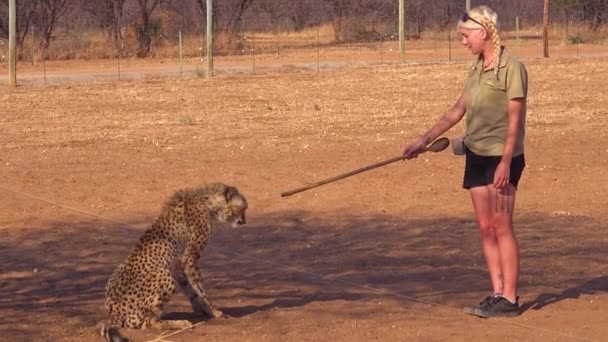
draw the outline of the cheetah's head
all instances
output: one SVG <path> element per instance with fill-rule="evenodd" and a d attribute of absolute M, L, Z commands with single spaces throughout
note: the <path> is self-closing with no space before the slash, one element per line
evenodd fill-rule
<path fill-rule="evenodd" d="M 235 227 L 246 223 L 245 211 L 246 211 L 248 205 L 244 196 L 240 194 L 238 190 L 234 187 L 221 184 L 214 184 L 212 195 L 207 199 L 209 200 L 212 214 L 217 221 L 228 223 Z"/>

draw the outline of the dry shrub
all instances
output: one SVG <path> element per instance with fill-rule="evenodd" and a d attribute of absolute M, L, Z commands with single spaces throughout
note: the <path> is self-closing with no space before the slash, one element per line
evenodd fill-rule
<path fill-rule="evenodd" d="M 324 46 L 335 44 L 335 37 L 332 24 L 326 23 L 318 26 L 305 28 L 298 32 L 293 31 L 273 32 L 244 32 L 234 35 L 231 39 L 225 32 L 215 34 L 214 51 L 215 55 L 233 55 L 250 54 L 255 47 L 255 53 L 281 53 L 285 50 L 319 45 Z M 100 59 L 115 58 L 118 52 L 116 47 L 105 34 L 95 31 L 76 31 L 59 33 L 46 53 L 47 59 Z M 554 25 L 549 28 L 550 44 L 608 44 L 608 26 L 594 32 L 589 25 L 579 24 L 572 24 L 567 27 Z M 177 58 L 179 50 L 177 33 L 161 27 L 154 37 L 149 58 Z M 358 22 L 349 22 L 346 28 L 345 40 L 362 41 L 379 41 L 380 37 L 375 33 L 390 32 L 391 27 L 377 26 L 373 28 Z M 184 57 L 196 58 L 206 55 L 206 41 L 205 32 L 184 34 L 183 39 L 183 51 Z M 430 43 L 440 41 L 446 41 L 449 35 L 453 42 L 458 42 L 460 37 L 454 24 L 444 29 L 429 28 L 421 34 L 420 43 Z M 134 23 L 123 30 L 123 40 L 121 46 L 121 57 L 135 57 L 138 48 L 137 28 Z M 504 31 L 500 33 L 504 40 L 514 39 L 518 36 L 526 40 L 542 40 L 542 26 L 532 26 L 519 31 Z M 21 60 L 31 61 L 31 40 L 27 39 L 21 49 Z M 41 60 L 43 53 L 36 47 L 34 57 Z M 384 40 L 395 40 L 398 36 L 385 36 Z M 3 48 L 0 44 L 0 53 Z M 40 43 L 34 43 L 38 47 Z M 3 63 L 0 55 L 0 63 Z"/>

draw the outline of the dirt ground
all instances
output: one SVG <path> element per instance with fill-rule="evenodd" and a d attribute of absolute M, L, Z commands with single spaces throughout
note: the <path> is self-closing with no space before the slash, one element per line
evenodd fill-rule
<path fill-rule="evenodd" d="M 461 187 L 464 160 L 445 151 L 381 168 L 286 198 L 279 193 L 400 154 L 405 144 L 429 127 L 460 93 L 468 63 L 448 63 L 411 66 L 388 65 L 325 71 L 321 73 L 292 71 L 259 75 L 226 75 L 212 79 L 164 80 L 42 87 L 0 88 L 0 234 L 0 341 L 100 341 L 92 327 L 103 318 L 104 283 L 160 209 L 164 200 L 177 189 L 217 181 L 236 185 L 249 200 L 248 225 L 238 228 L 218 227 L 200 262 L 210 299 L 230 317 L 200 322 L 191 312 L 184 296 L 177 293 L 167 309 L 168 317 L 185 317 L 199 323 L 191 330 L 175 332 L 125 330 L 136 341 L 457 341 L 514 340 L 537 341 L 604 340 L 608 333 L 608 246 L 606 201 L 608 189 L 608 98 L 605 93 L 608 58 L 529 60 L 530 88 L 526 149 L 527 166 L 520 184 L 515 221 L 521 249 L 520 299 L 525 311 L 518 318 L 482 320 L 462 314 L 462 306 L 478 303 L 490 290 L 468 194 Z M 454 137 L 464 129 L 460 124 L 446 136 Z"/>

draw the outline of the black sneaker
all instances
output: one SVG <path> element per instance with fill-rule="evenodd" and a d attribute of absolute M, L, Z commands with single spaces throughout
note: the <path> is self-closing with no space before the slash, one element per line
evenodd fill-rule
<path fill-rule="evenodd" d="M 492 295 L 490 295 L 486 297 L 476 306 L 469 306 L 465 307 L 463 311 L 464 311 L 465 314 L 473 315 L 477 315 L 476 312 L 480 310 L 487 310 L 489 306 L 492 302 L 496 296 Z"/>
<path fill-rule="evenodd" d="M 518 297 L 516 298 L 516 302 L 512 303 L 504 297 L 500 296 L 498 297 L 494 297 L 488 304 L 484 306 L 480 306 L 476 307 L 472 314 L 483 318 L 498 317 L 514 317 L 520 315 L 520 308 L 518 302 Z"/>

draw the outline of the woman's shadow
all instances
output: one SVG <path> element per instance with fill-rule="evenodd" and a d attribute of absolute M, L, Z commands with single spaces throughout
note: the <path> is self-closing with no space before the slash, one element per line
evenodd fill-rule
<path fill-rule="evenodd" d="M 539 310 L 548 305 L 554 304 L 566 299 L 575 299 L 584 294 L 595 294 L 602 291 L 608 292 L 608 276 L 603 276 L 601 277 L 594 278 L 580 285 L 563 290 L 561 293 L 545 293 L 541 294 L 535 299 L 522 305 L 522 312 L 529 310 Z"/>

